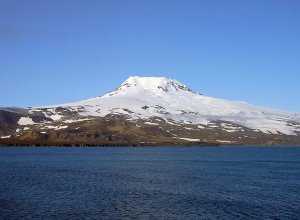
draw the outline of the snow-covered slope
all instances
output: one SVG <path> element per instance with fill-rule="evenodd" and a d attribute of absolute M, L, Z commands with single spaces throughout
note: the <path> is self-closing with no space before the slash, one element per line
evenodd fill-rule
<path fill-rule="evenodd" d="M 103 96 L 85 100 L 78 102 L 52 106 L 32 108 L 32 111 L 47 109 L 52 111 L 52 119 L 62 120 L 62 118 L 56 110 L 59 106 L 78 113 L 83 116 L 105 116 L 109 114 L 120 114 L 125 115 L 129 119 L 146 119 L 156 116 L 164 119 L 169 123 L 191 124 L 206 125 L 211 125 L 213 128 L 213 123 L 220 122 L 223 127 L 229 131 L 234 131 L 239 126 L 259 131 L 266 133 L 281 133 L 289 135 L 294 135 L 300 132 L 300 114 L 254 106 L 244 102 L 229 101 L 205 96 L 193 91 L 186 86 L 175 80 L 162 77 L 135 77 L 130 77 L 115 90 Z"/>

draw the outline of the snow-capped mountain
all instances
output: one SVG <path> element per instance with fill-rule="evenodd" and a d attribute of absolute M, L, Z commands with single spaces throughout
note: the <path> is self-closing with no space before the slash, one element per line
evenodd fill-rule
<path fill-rule="evenodd" d="M 205 96 L 192 90 L 176 80 L 163 77 L 142 77 L 134 76 L 129 78 L 113 91 L 102 96 L 77 102 L 50 106 L 36 107 L 28 109 L 28 114 L 18 119 L 19 131 L 25 128 L 38 130 L 45 134 L 52 130 L 58 131 L 67 130 L 74 125 L 78 126 L 75 133 L 81 129 L 80 124 L 84 123 L 86 129 L 88 123 L 92 124 L 98 120 L 112 121 L 125 122 L 135 127 L 135 130 L 143 130 L 147 135 L 151 135 L 151 131 L 144 131 L 145 127 L 160 130 L 162 134 L 172 140 L 195 141 L 201 141 L 205 135 L 210 138 L 210 142 L 229 143 L 242 143 L 243 140 L 248 137 L 245 133 L 254 135 L 257 142 L 252 143 L 259 143 L 259 138 L 266 141 L 275 141 L 271 138 L 283 139 L 282 135 L 297 138 L 300 136 L 300 114 L 254 106 L 245 102 L 229 101 Z M 117 128 L 112 129 L 121 135 Z M 101 130 L 108 130 L 105 126 Z M 185 136 L 178 137 L 179 133 Z M 68 134 L 72 136 L 72 132 Z"/>
<path fill-rule="evenodd" d="M 141 77 L 136 76 L 130 77 L 115 90 L 100 97 L 90 99 L 78 102 L 54 106 L 50 106 L 51 108 L 64 107 L 73 110 L 80 110 L 81 116 L 105 116 L 108 114 L 122 114 L 134 119 L 146 119 L 155 116 L 160 117 L 168 121 L 175 121 L 179 123 L 206 125 L 211 121 L 226 121 L 252 129 L 256 129 L 265 132 L 278 133 L 278 132 L 291 135 L 300 130 L 300 127 L 295 127 L 290 123 L 295 122 L 300 123 L 300 114 L 281 111 L 251 105 L 244 102 L 229 101 L 205 96 L 193 91 L 189 88 L 176 80 L 163 77 Z M 57 118 L 61 118 L 58 114 Z"/>

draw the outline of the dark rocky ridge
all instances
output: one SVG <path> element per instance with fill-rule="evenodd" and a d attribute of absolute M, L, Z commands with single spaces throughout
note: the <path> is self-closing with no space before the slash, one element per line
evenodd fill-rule
<path fill-rule="evenodd" d="M 295 135 L 273 134 L 268 134 L 245 128 L 241 131 L 231 132 L 224 131 L 219 125 L 225 121 L 215 121 L 213 128 L 208 125 L 200 128 L 196 125 L 191 124 L 180 125 L 175 122 L 171 124 L 166 122 L 164 119 L 157 117 L 150 118 L 149 120 L 132 120 L 123 115 L 115 115 L 111 114 L 104 117 L 84 117 L 80 116 L 76 113 L 61 109 L 59 110 L 65 113 L 66 117 L 78 120 L 71 123 L 64 123 L 60 120 L 56 121 L 51 121 L 47 118 L 39 113 L 30 113 L 26 110 L 14 111 L 7 109 L 0 109 L 0 136 L 10 135 L 10 138 L 0 138 L 0 145 L 5 146 L 12 146 L 16 145 L 25 146 L 208 146 L 231 145 L 252 145 L 256 146 L 277 145 L 300 145 L 300 137 Z M 18 120 L 22 117 L 30 116 L 36 124 L 21 126 L 17 124 Z M 50 126 L 57 127 L 60 129 L 46 129 L 40 124 Z M 194 139 L 195 141 L 181 139 L 178 137 L 190 139 Z M 83 119 L 87 119 L 84 121 L 79 121 Z"/>

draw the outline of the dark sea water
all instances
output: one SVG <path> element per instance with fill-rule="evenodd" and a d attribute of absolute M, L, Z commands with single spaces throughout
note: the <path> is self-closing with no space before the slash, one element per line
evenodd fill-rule
<path fill-rule="evenodd" d="M 256 148 L 228 147 L 224 148 L 212 147 L 162 147 L 126 148 L 65 148 L 51 147 L 28 148 L 12 147 L 10 148 L 0 148 L 0 219 L 255 219 L 300 219 L 300 148 L 294 147 L 264 148 Z"/>

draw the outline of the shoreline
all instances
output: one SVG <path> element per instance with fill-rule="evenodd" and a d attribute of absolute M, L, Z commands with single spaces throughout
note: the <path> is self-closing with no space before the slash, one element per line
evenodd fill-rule
<path fill-rule="evenodd" d="M 145 145 L 147 144 L 11 144 L 13 143 L 8 144 L 4 144 L 0 143 L 0 148 L 5 147 L 25 147 L 23 148 L 30 147 L 57 147 L 55 148 L 63 147 L 70 148 L 68 147 L 85 148 L 99 148 L 114 147 L 118 148 L 127 147 L 141 148 L 154 147 L 224 147 L 253 147 L 257 148 L 262 147 L 300 147 L 300 145 L 270 145 L 264 144 L 260 145 L 238 144 L 234 145 L 234 144 L 229 145 L 213 144 L 190 144 L 186 143 L 176 144 L 170 144 L 165 143 L 157 144 L 151 144 Z"/>

